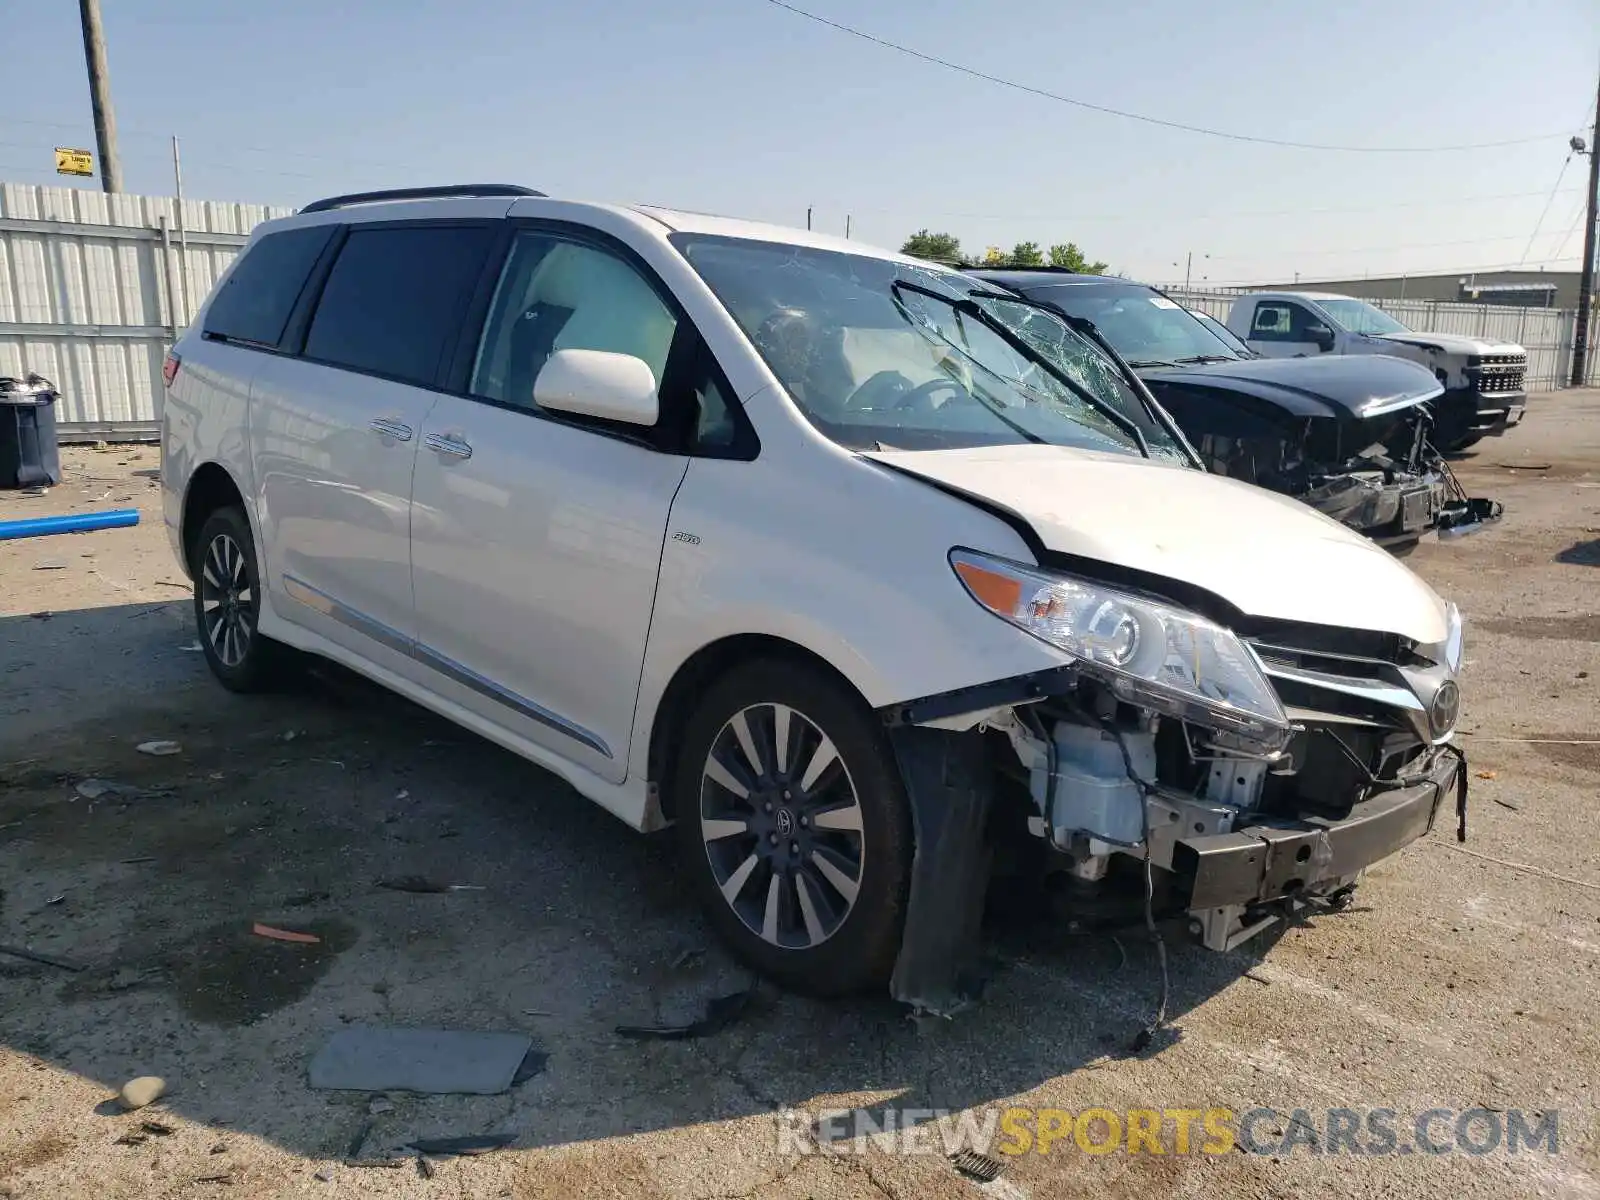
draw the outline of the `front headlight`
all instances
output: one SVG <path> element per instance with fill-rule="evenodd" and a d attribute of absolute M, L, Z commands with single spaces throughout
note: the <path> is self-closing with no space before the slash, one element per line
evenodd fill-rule
<path fill-rule="evenodd" d="M 1085 670 L 1103 679 L 1121 699 L 1165 714 L 1241 735 L 1270 749 L 1282 749 L 1290 733 L 1289 720 L 1252 652 L 1229 630 L 1194 613 L 1086 581 L 961 549 L 950 555 L 951 565 L 973 598 L 996 615 L 1082 661 Z"/>

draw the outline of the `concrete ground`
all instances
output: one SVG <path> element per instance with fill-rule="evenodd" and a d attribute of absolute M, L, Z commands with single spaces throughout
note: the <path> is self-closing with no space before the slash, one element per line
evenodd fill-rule
<path fill-rule="evenodd" d="M 1171 953 L 1174 1035 L 1141 1056 L 1126 1051 L 1157 996 L 1155 955 L 1142 934 L 1079 936 L 1038 923 L 994 932 L 995 976 L 981 1005 L 950 1023 L 916 1024 L 885 999 L 823 1004 L 765 990 L 739 1021 L 705 1040 L 652 1044 L 617 1037 L 616 1024 L 681 1019 L 743 982 L 686 898 L 665 840 L 639 837 L 541 771 L 415 708 L 333 675 L 277 697 L 235 698 L 210 680 L 195 642 L 188 596 L 160 524 L 154 448 L 69 449 L 67 481 L 44 497 L 0 492 L 0 518 L 136 505 L 138 528 L 0 543 L 0 941 L 73 961 L 81 972 L 0 956 L 0 1197 L 759 1197 L 1558 1196 L 1600 1196 L 1600 840 L 1600 392 L 1536 396 L 1526 425 L 1461 462 L 1470 489 L 1506 500 L 1505 522 L 1471 539 L 1422 546 L 1409 561 L 1470 618 L 1463 740 L 1474 770 L 1470 842 L 1444 828 L 1371 871 L 1353 906 L 1219 956 L 1184 947 Z M 1558 1153 L 1410 1156 L 1084 1154 L 1070 1145 L 1008 1159 L 997 1183 L 971 1183 L 938 1154 L 801 1154 L 780 1146 L 778 1109 L 888 1104 L 987 1111 L 999 1106 L 1279 1109 L 1257 1137 L 1282 1134 L 1292 1109 L 1385 1106 L 1409 1116 L 1433 1107 L 1558 1112 Z M 306 1063 L 331 1032 L 351 1022 L 530 1032 L 549 1059 L 543 1072 L 499 1097 L 372 1096 L 309 1090 Z M 345 1165 L 387 1158 L 414 1137 L 500 1132 L 516 1140 L 498 1153 L 383 1169 Z M 160 1074 L 171 1090 L 155 1108 L 122 1115 L 104 1103 L 127 1078 Z M 377 879 L 416 874 L 480 889 L 421 895 L 378 889 Z M 249 935 L 254 920 L 320 936 L 312 947 Z M 94 777 L 137 789 L 85 798 L 76 785 Z M 181 743 L 170 758 L 137 753 L 148 738 Z"/>

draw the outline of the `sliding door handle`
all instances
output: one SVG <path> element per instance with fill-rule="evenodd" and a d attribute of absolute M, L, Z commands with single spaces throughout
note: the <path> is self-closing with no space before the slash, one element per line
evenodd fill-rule
<path fill-rule="evenodd" d="M 369 429 L 381 436 L 389 437 L 401 442 L 409 442 L 413 436 L 413 430 L 408 426 L 398 421 L 387 418 L 375 418 L 369 424 Z"/>
<path fill-rule="evenodd" d="M 468 460 L 473 454 L 472 446 L 459 436 L 434 433 L 425 435 L 425 445 L 440 454 Z"/>

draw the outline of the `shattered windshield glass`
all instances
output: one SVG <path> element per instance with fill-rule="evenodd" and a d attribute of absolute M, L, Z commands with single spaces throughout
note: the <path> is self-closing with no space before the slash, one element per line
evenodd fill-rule
<path fill-rule="evenodd" d="M 1182 451 L 1139 400 L 1108 358 L 1059 319 L 1024 304 L 970 299 L 984 290 L 957 272 L 870 256 L 755 240 L 679 234 L 674 242 L 736 320 L 809 421 L 832 440 L 854 449 L 947 449 L 1035 442 L 1138 455 L 1144 442 L 1153 456 L 1187 462 Z M 995 326 L 1023 342 L 1019 351 Z"/>
<path fill-rule="evenodd" d="M 1241 356 L 1188 310 L 1147 286 L 1130 283 L 1050 285 L 1029 290 L 1028 295 L 1076 317 L 1088 320 L 1130 365 L 1138 367 L 1234 359 Z"/>

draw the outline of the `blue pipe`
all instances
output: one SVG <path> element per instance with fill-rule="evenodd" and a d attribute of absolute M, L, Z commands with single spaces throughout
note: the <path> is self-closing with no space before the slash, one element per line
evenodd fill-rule
<path fill-rule="evenodd" d="M 24 519 L 0 522 L 0 540 L 12 539 L 134 526 L 139 523 L 139 512 L 135 509 L 119 509 L 90 513 Z"/>

